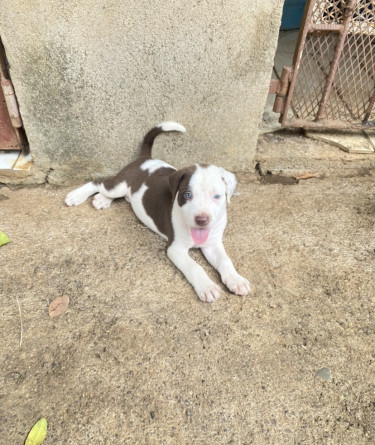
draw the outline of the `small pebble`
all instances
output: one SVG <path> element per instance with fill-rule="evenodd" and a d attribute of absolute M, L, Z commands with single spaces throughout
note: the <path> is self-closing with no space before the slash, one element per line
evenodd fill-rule
<path fill-rule="evenodd" d="M 331 376 L 330 370 L 327 368 L 320 368 L 322 369 L 318 370 L 316 374 L 320 377 L 325 381 L 326 381 L 330 380 Z"/>

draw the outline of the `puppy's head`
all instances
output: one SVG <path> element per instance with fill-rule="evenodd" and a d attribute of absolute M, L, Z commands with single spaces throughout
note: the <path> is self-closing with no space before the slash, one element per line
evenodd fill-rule
<path fill-rule="evenodd" d="M 224 217 L 226 209 L 226 200 L 229 202 L 236 186 L 236 179 L 233 174 L 219 167 L 212 165 L 195 165 L 184 168 L 175 172 L 170 176 L 169 181 L 173 200 L 177 199 L 177 203 L 181 210 L 185 221 L 190 230 L 193 240 L 195 244 L 203 244 L 207 239 L 211 230 L 215 225 L 215 223 Z"/>

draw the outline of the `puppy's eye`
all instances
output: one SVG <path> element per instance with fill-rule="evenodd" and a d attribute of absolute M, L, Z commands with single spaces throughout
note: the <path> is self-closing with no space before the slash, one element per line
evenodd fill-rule
<path fill-rule="evenodd" d="M 186 191 L 184 194 L 184 198 L 188 200 L 192 199 L 192 193 L 190 191 Z"/>
<path fill-rule="evenodd" d="M 214 197 L 215 200 L 217 200 L 221 198 L 221 195 L 217 194 L 215 194 Z"/>

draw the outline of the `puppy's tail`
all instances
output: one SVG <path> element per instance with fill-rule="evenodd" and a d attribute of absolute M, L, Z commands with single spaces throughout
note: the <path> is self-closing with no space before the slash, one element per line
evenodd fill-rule
<path fill-rule="evenodd" d="M 185 127 L 178 123 L 171 121 L 167 121 L 169 122 L 164 122 L 153 128 L 148 132 L 144 138 L 141 148 L 139 157 L 151 158 L 151 153 L 154 140 L 159 134 L 164 132 L 175 131 L 184 132 L 186 131 Z"/>

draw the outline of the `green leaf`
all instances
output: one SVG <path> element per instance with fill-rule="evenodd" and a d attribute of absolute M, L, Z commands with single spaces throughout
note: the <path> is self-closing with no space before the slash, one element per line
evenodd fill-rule
<path fill-rule="evenodd" d="M 47 431 L 47 419 L 43 417 L 33 426 L 26 440 L 25 445 L 39 445 L 43 442 L 46 437 Z"/>
<path fill-rule="evenodd" d="M 0 246 L 7 244 L 10 241 L 7 235 L 4 233 L 0 231 Z"/>

